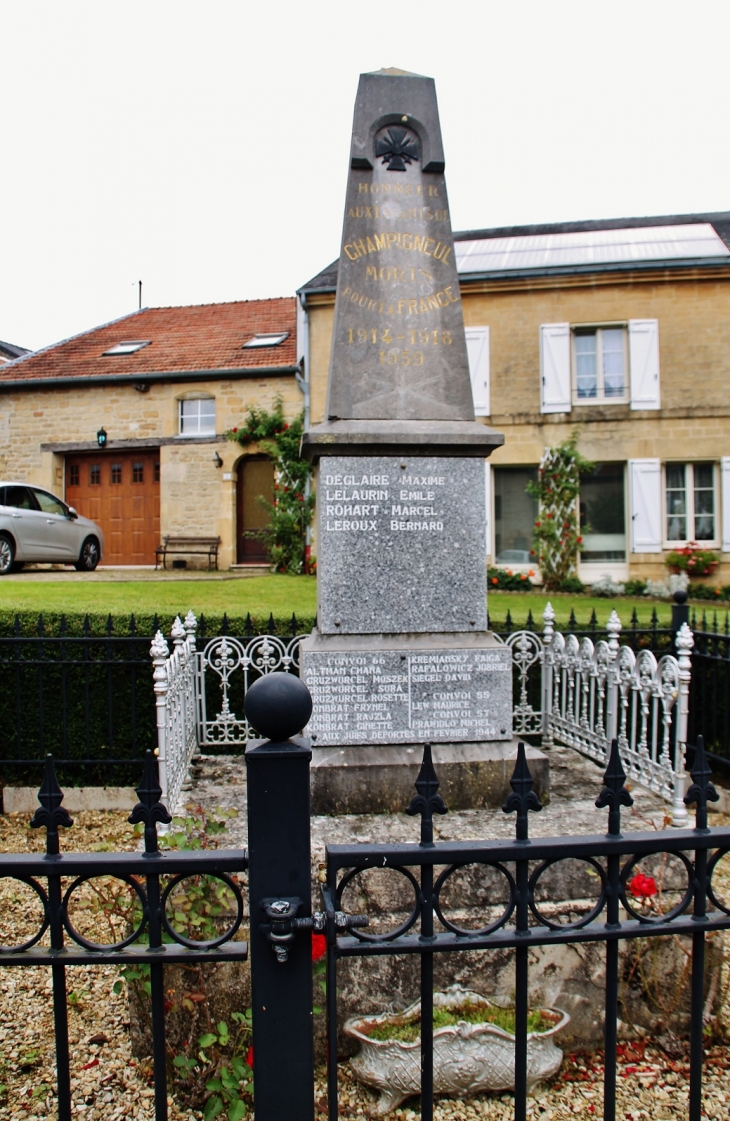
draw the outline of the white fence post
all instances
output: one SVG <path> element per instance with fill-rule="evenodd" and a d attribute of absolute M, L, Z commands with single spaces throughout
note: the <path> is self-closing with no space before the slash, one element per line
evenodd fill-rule
<path fill-rule="evenodd" d="M 693 634 L 685 621 L 676 634 L 675 642 L 679 667 L 679 695 L 676 708 L 676 741 L 674 767 L 673 813 L 672 825 L 676 827 L 685 827 L 688 823 L 688 812 L 684 800 L 686 781 L 686 748 L 689 702 L 689 689 L 691 677 L 691 653 L 694 643 Z"/>
<path fill-rule="evenodd" d="M 606 628 L 608 635 L 607 643 L 609 654 L 609 662 L 606 680 L 606 728 L 607 748 L 610 748 L 611 741 L 618 736 L 620 694 L 619 685 L 619 673 L 617 662 L 620 647 L 619 636 L 622 625 L 616 610 L 612 610 Z"/>
<path fill-rule="evenodd" d="M 158 746 L 155 753 L 158 759 L 159 780 L 162 792 L 161 799 L 167 806 L 168 789 L 167 772 L 167 700 L 168 684 L 167 661 L 169 654 L 169 649 L 162 632 L 158 630 L 151 644 L 150 651 L 154 666 L 153 675 L 156 710 L 157 742 Z"/>
<path fill-rule="evenodd" d="M 551 720 L 551 711 L 553 691 L 552 687 L 553 675 L 552 652 L 551 646 L 554 630 L 555 611 L 549 601 L 545 607 L 543 614 L 543 647 L 542 680 L 542 747 L 549 748 L 553 746 L 553 740 Z"/>

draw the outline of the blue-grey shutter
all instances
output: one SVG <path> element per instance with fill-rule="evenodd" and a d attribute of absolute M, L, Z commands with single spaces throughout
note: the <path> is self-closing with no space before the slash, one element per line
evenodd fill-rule
<path fill-rule="evenodd" d="M 630 396 L 630 408 L 637 410 L 656 410 L 660 408 L 658 321 L 654 319 L 629 320 Z"/>
<path fill-rule="evenodd" d="M 629 460 L 630 488 L 631 547 L 632 553 L 654 553 L 662 551 L 662 527 L 661 464 L 659 458 Z"/>
<path fill-rule="evenodd" d="M 483 327 L 466 327 L 465 332 L 475 415 L 480 416 L 490 416 L 490 345 L 489 326 Z"/>
<path fill-rule="evenodd" d="M 540 334 L 541 413 L 569 412 L 571 408 L 571 346 L 570 325 L 566 323 L 540 325 Z"/>

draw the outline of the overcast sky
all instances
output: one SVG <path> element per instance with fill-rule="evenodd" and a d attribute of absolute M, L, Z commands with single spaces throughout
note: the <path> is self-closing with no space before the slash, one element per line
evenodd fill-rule
<path fill-rule="evenodd" d="M 729 0 L 424 0 L 357 4 L 326 0 L 119 0 L 0 0 L 0 339 L 35 349 L 131 312 L 137 307 L 137 281 L 142 278 L 144 305 L 190 304 L 289 295 L 338 255 L 353 106 L 359 72 L 395 66 L 436 78 L 454 230 L 563 220 L 730 209 L 730 145 L 727 128 Z"/>

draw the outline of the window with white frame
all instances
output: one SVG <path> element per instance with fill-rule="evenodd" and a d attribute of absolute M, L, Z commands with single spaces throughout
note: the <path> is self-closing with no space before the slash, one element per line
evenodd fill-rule
<path fill-rule="evenodd" d="M 215 399 L 211 397 L 198 397 L 179 400 L 179 433 L 184 436 L 215 435 Z"/>
<path fill-rule="evenodd" d="M 585 404 L 600 401 L 622 402 L 628 400 L 628 353 L 626 328 L 622 326 L 582 327 L 573 329 L 573 400 L 575 404 Z"/>
<path fill-rule="evenodd" d="M 540 357 L 541 413 L 569 413 L 575 406 L 581 406 L 629 403 L 631 410 L 656 410 L 660 408 L 659 349 L 658 320 L 638 319 L 621 323 L 587 324 L 553 323 L 540 325 Z"/>
<path fill-rule="evenodd" d="M 665 468 L 666 541 L 670 544 L 683 544 L 689 542 L 715 543 L 719 540 L 717 520 L 716 483 L 716 469 L 713 463 L 666 463 Z"/>

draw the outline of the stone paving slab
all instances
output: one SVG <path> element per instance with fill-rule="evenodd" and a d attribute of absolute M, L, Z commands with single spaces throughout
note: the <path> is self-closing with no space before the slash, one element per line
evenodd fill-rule
<path fill-rule="evenodd" d="M 594 804 L 602 785 L 602 768 L 570 748 L 556 747 L 548 751 L 551 773 L 551 801 L 538 813 L 530 813 L 530 832 L 533 837 L 546 836 L 606 833 L 607 810 L 597 810 Z M 246 843 L 246 766 L 242 756 L 209 756 L 201 756 L 196 768 L 193 789 L 184 795 L 187 802 L 199 803 L 207 809 L 236 807 L 239 816 L 230 821 L 226 834 L 228 847 L 243 847 Z M 386 814 L 350 814 L 335 816 L 316 816 L 312 818 L 312 854 L 322 854 L 327 843 L 387 843 L 419 840 L 418 821 L 403 813 Z M 436 840 L 482 840 L 514 837 L 514 814 L 506 815 L 501 809 L 481 808 L 451 812 L 434 820 L 434 831 Z M 669 810 L 657 795 L 642 787 L 633 785 L 634 806 L 623 813 L 624 832 L 664 827 Z"/>

